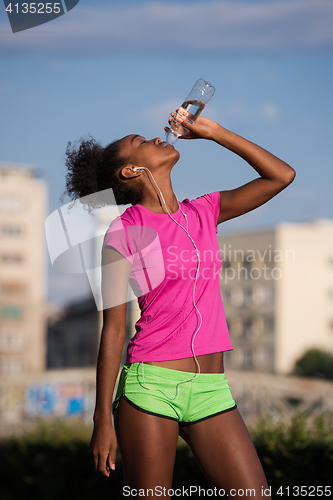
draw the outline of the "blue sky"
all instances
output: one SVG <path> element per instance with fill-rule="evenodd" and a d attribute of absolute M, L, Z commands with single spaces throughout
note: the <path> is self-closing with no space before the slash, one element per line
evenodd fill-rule
<path fill-rule="evenodd" d="M 47 181 L 49 188 L 49 213 L 59 207 L 65 177 L 64 154 L 67 142 L 89 133 L 103 144 L 131 133 L 138 133 L 147 137 L 164 136 L 163 128 L 171 111 L 180 104 L 197 78 L 202 77 L 216 87 L 216 93 L 203 113 L 224 126 L 262 146 L 291 164 L 297 173 L 294 183 L 268 204 L 248 214 L 219 226 L 220 236 L 229 232 L 267 228 L 283 221 L 301 222 L 321 218 L 333 218 L 332 190 L 333 180 L 332 156 L 333 2 L 324 0 L 298 0 L 232 1 L 122 2 L 81 0 L 73 10 L 53 22 L 13 35 L 4 8 L 0 8 L 0 102 L 1 116 L 0 161 L 24 162 L 35 165 L 39 176 Z M 219 189 L 231 189 L 257 176 L 251 167 L 230 152 L 209 141 L 178 141 L 177 145 L 182 157 L 173 172 L 173 185 L 179 199 L 190 198 Z M 49 299 L 59 303 L 77 295 L 75 289 L 85 290 L 86 278 L 58 276 L 53 271 L 50 275 Z"/>

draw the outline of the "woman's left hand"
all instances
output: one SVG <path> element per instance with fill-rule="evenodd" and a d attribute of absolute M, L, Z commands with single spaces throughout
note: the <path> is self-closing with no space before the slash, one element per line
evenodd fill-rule
<path fill-rule="evenodd" d="M 218 123 L 210 119 L 203 117 L 199 116 L 193 124 L 189 122 L 186 118 L 180 114 L 172 112 L 170 115 L 169 121 L 170 125 L 176 114 L 177 114 L 177 123 L 181 124 L 185 128 L 190 132 L 179 136 L 179 139 L 197 139 L 201 138 L 208 139 L 212 139 L 214 135 L 214 131 L 221 126 Z M 170 131 L 170 127 L 164 127 L 164 131 L 168 132 Z"/>

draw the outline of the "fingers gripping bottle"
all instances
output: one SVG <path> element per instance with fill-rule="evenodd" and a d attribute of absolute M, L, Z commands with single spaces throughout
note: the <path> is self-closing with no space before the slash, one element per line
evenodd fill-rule
<path fill-rule="evenodd" d="M 186 136 L 190 131 L 181 125 L 181 117 L 185 117 L 190 123 L 194 123 L 196 119 L 201 113 L 210 99 L 214 94 L 216 89 L 211 85 L 202 79 L 198 79 L 171 122 L 169 126 L 171 131 L 166 132 L 166 144 L 175 144 L 179 136 Z"/>

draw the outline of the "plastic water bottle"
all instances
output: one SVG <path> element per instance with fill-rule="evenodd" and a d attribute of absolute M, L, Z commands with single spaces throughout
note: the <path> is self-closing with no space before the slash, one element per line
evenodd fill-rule
<path fill-rule="evenodd" d="M 176 114 L 169 126 L 170 131 L 166 133 L 166 144 L 175 144 L 179 136 L 185 136 L 189 134 L 189 130 L 182 125 L 179 117 L 185 117 L 190 123 L 194 123 L 196 119 L 201 113 L 210 99 L 214 94 L 216 89 L 211 85 L 202 79 L 198 79 Z"/>

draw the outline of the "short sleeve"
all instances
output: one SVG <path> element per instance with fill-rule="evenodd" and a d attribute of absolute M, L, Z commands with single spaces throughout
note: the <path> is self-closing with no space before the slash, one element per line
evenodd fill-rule
<path fill-rule="evenodd" d="M 163 255 L 158 233 L 155 229 L 148 226 L 134 225 L 126 219 L 120 217 L 114 220 L 107 231 L 104 238 L 103 247 L 109 246 L 114 248 L 132 264 L 132 268 L 130 278 L 130 284 L 137 298 L 151 291 L 159 285 L 164 280 L 165 274 Z"/>
<path fill-rule="evenodd" d="M 201 206 L 209 209 L 213 217 L 214 223 L 216 227 L 216 233 L 218 230 L 217 225 L 220 212 L 220 193 L 218 190 L 217 192 L 213 192 L 208 194 L 203 195 L 193 200 L 191 200 L 191 203 L 197 206 Z"/>
<path fill-rule="evenodd" d="M 124 257 L 133 265 L 133 254 L 130 243 L 127 227 L 130 224 L 125 220 L 124 220 L 119 217 L 114 220 L 106 232 L 104 239 L 102 248 L 109 246 L 114 248 Z"/>

